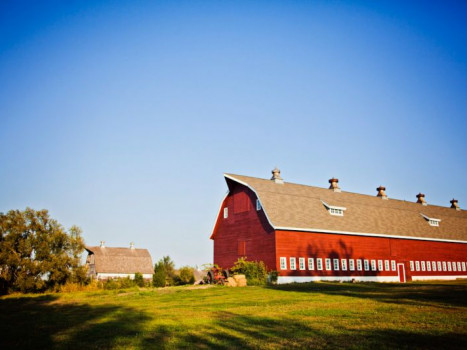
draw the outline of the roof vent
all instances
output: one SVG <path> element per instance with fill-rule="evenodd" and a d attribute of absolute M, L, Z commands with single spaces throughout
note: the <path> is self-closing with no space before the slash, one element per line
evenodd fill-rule
<path fill-rule="evenodd" d="M 329 179 L 330 186 L 329 189 L 333 190 L 335 192 L 341 192 L 341 190 L 338 185 L 339 180 L 338 179 L 333 177 L 334 178 Z"/>
<path fill-rule="evenodd" d="M 134 242 L 130 242 L 130 249 L 135 249 L 134 244 Z"/>
<path fill-rule="evenodd" d="M 283 184 L 284 182 L 281 176 L 280 175 L 280 171 L 276 166 L 274 170 L 272 170 L 273 177 L 270 179 L 275 181 L 274 182 L 279 184 Z"/>
<path fill-rule="evenodd" d="M 105 241 L 100 241 L 100 246 L 101 248 L 105 248 Z"/>
<path fill-rule="evenodd" d="M 426 206 L 427 204 L 425 200 L 425 194 L 420 193 L 415 196 L 418 198 L 417 203 L 419 203 Z"/>
<path fill-rule="evenodd" d="M 387 189 L 383 186 L 381 186 L 376 189 L 378 191 L 377 196 L 378 197 L 382 197 L 380 198 L 385 199 L 387 200 L 388 198 L 385 192 L 386 190 Z"/>
<path fill-rule="evenodd" d="M 453 198 L 450 202 L 451 204 L 451 208 L 453 208 L 457 210 L 461 210 L 461 209 L 458 204 L 458 200 L 454 199 Z"/>

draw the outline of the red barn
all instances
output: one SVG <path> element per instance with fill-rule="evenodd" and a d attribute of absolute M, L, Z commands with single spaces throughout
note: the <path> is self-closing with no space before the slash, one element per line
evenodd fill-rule
<path fill-rule="evenodd" d="M 303 282 L 320 280 L 401 282 L 418 280 L 467 278 L 467 212 L 460 209 L 456 200 L 451 201 L 451 207 L 427 205 L 423 194 L 417 195 L 417 202 L 388 199 L 384 187 L 380 186 L 376 196 L 340 191 L 337 179 L 331 179 L 329 189 L 283 182 L 279 170 L 275 169 L 271 180 L 228 174 L 224 175 L 229 191 L 222 203 L 211 238 L 214 242 L 214 263 L 224 268 L 230 268 L 239 257 L 245 257 L 249 260 L 264 261 L 268 268 L 279 272 L 278 283 Z"/>

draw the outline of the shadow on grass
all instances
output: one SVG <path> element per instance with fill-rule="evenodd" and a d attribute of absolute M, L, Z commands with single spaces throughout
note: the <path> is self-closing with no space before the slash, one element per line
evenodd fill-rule
<path fill-rule="evenodd" d="M 246 316 L 227 312 L 218 312 L 216 316 L 216 320 L 210 327 L 184 332 L 176 327 L 161 327 L 155 330 L 156 337 L 146 337 L 142 342 L 142 348 L 190 348 L 213 349 L 289 349 L 293 348 L 328 349 L 371 349 L 375 348 L 384 349 L 466 349 L 467 343 L 463 338 L 464 334 L 451 333 L 447 334 L 424 334 L 400 330 L 386 330 L 370 328 L 362 330 L 350 329 L 334 329 L 314 327 L 308 323 L 290 319 L 276 319 L 265 317 Z M 172 339 L 169 345 L 164 341 Z"/>
<path fill-rule="evenodd" d="M 113 348 L 118 342 L 119 346 L 125 347 L 125 342 L 130 342 L 140 331 L 143 324 L 150 319 L 147 315 L 131 308 L 112 305 L 94 306 L 87 304 L 60 304 L 56 296 L 50 295 L 46 296 L 9 298 L 0 300 L 0 349 L 7 349 L 104 349 Z"/>
<path fill-rule="evenodd" d="M 337 296 L 345 296 L 366 299 L 372 299 L 383 302 L 390 303 L 414 305 L 435 305 L 439 307 L 463 307 L 467 306 L 467 300 L 465 296 L 467 292 L 467 283 L 463 282 L 449 284 L 431 283 L 403 284 L 381 283 L 337 283 L 322 282 L 318 283 L 301 283 L 271 286 L 267 287 L 273 289 L 288 292 L 319 293 Z"/>

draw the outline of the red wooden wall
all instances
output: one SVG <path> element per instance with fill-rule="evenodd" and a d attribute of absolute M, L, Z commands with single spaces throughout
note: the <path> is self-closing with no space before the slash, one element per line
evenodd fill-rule
<path fill-rule="evenodd" d="M 224 268 L 231 268 L 238 258 L 244 256 L 250 261 L 262 261 L 273 270 L 276 264 L 274 231 L 268 223 L 263 211 L 264 210 L 256 211 L 256 196 L 252 191 L 241 185 L 230 184 L 231 189 L 222 206 L 212 237 L 214 241 L 214 263 Z M 223 213 L 226 206 L 228 209 L 228 218 L 224 218 Z"/>

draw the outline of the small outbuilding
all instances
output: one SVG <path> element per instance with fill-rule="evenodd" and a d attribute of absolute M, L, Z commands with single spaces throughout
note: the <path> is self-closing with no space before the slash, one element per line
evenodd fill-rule
<path fill-rule="evenodd" d="M 117 247 L 106 247 L 103 240 L 99 246 L 86 246 L 85 248 L 88 253 L 86 264 L 88 268 L 88 276 L 100 280 L 112 278 L 129 277 L 134 278 L 135 273 L 141 273 L 144 279 L 152 279 L 154 269 L 151 256 L 148 250 L 135 248 L 132 242 L 129 248 Z"/>

